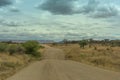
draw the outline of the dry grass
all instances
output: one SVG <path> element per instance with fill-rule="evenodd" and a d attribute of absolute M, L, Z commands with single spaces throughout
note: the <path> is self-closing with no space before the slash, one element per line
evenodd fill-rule
<path fill-rule="evenodd" d="M 79 48 L 81 47 L 77 44 L 67 44 L 69 45 L 61 44 L 63 45 L 59 44 L 57 45 L 51 45 L 51 46 L 63 49 L 65 51 L 66 55 L 66 59 L 73 60 L 88 64 L 103 68 L 116 71 L 120 71 L 120 47 L 116 47 L 104 46 L 96 44 L 91 47 L 87 46 L 86 45 L 85 49 Z"/>
<path fill-rule="evenodd" d="M 41 58 L 41 51 L 44 47 L 40 45 L 40 46 L 39 48 L 39 43 L 35 41 L 27 41 L 26 44 L 25 42 L 23 46 L 23 44 L 19 44 L 15 43 L 17 44 L 9 43 L 10 44 L 6 43 L 1 43 L 0 41 L 0 80 L 3 80 L 8 77 L 12 75 L 18 71 L 19 70 L 26 66 L 30 63 L 34 61 L 42 59 Z M 27 48 L 25 47 L 26 45 L 27 47 Z M 38 49 L 40 48 L 40 50 Z"/>
<path fill-rule="evenodd" d="M 0 53 L 0 80 L 4 80 L 6 78 L 14 74 L 15 72 L 16 74 L 16 71 L 22 68 L 27 64 L 29 63 L 30 59 L 31 58 L 27 55 L 23 54 L 22 55 L 18 54 L 10 56 L 9 54 L 5 53 Z"/>
<path fill-rule="evenodd" d="M 0 53 L 0 80 L 4 80 L 9 77 L 13 75 L 17 72 L 23 68 L 27 66 L 31 63 L 37 60 L 41 60 L 41 58 L 37 58 L 26 54 L 17 54 L 17 53 L 13 55 L 11 55 L 8 53 Z M 43 50 L 44 49 L 40 49 L 39 52 L 42 52 Z"/>

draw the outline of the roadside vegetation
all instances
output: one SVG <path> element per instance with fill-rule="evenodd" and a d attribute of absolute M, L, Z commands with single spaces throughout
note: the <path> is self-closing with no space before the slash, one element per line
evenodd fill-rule
<path fill-rule="evenodd" d="M 41 54 L 40 49 L 43 48 L 37 41 L 28 41 L 24 43 L 20 43 L 4 42 L 0 42 L 0 80 L 3 80 L 8 77 L 14 74 L 15 72 L 16 74 L 16 71 L 26 66 L 30 63 L 36 60 L 40 60 L 41 58 Z"/>
<path fill-rule="evenodd" d="M 68 41 L 66 46 L 66 42 L 64 43 L 59 43 L 55 45 L 51 44 L 51 46 L 63 49 L 65 51 L 66 55 L 66 59 L 71 60 L 77 61 L 83 63 L 99 67 L 110 70 L 119 71 L 120 71 L 120 41 L 118 40 L 111 40 L 111 41 L 107 39 L 99 41 L 98 40 L 94 40 L 90 39 L 90 40 L 72 41 Z"/>

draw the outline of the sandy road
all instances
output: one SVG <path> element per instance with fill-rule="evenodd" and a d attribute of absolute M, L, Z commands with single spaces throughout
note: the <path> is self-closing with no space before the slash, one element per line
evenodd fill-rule
<path fill-rule="evenodd" d="M 68 60 L 64 60 L 64 53 L 63 51 L 59 49 L 53 48 L 46 46 L 46 49 L 43 56 L 44 59 L 42 61 L 38 61 L 38 62 L 32 64 L 26 68 L 25 68 L 10 78 L 6 79 L 9 80 L 120 80 L 120 73 L 109 71 L 90 66 L 76 62 Z"/>

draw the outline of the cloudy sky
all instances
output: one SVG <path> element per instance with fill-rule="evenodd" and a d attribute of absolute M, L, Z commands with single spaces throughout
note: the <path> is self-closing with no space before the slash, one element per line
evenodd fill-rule
<path fill-rule="evenodd" d="M 40 40 L 60 40 L 65 39 L 76 40 L 89 38 L 100 39 L 107 39 L 105 38 L 112 39 L 120 39 L 120 0 L 0 0 L 0 39 L 4 39 L 11 40 L 11 39 L 16 40 L 27 40 L 31 39 Z"/>

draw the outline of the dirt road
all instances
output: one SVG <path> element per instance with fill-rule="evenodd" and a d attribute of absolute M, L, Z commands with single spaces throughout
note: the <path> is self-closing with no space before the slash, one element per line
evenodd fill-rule
<path fill-rule="evenodd" d="M 41 61 L 39 61 L 30 65 L 29 67 L 25 68 L 10 78 L 6 79 L 9 80 L 120 80 L 120 73 L 109 71 L 94 67 L 87 65 L 72 61 L 68 60 L 64 60 L 64 53 L 63 51 L 59 49 L 53 48 L 46 46 L 46 49 L 43 56 L 43 60 Z"/>

